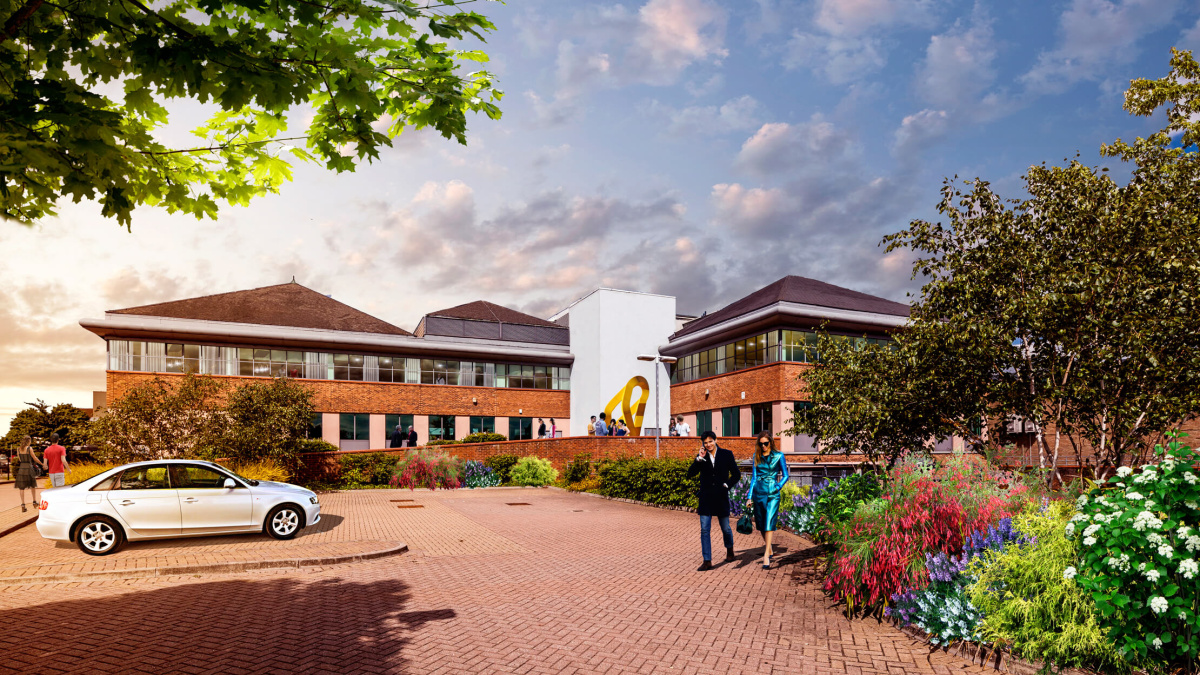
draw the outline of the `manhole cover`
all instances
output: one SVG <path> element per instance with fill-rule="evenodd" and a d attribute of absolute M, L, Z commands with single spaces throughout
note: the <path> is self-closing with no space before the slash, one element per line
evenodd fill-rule
<path fill-rule="evenodd" d="M 514 506 L 518 506 L 531 505 L 530 503 L 523 503 L 517 502 L 519 503 L 506 503 L 506 505 Z"/>
<path fill-rule="evenodd" d="M 401 509 L 412 508 L 423 508 L 423 505 L 415 504 L 400 504 L 396 506 Z"/>
<path fill-rule="evenodd" d="M 412 502 L 415 500 L 411 499 L 395 499 L 391 500 L 388 501 L 392 502 Z"/>
<path fill-rule="evenodd" d="M 583 512 L 583 510 L 573 510 L 573 512 Z"/>

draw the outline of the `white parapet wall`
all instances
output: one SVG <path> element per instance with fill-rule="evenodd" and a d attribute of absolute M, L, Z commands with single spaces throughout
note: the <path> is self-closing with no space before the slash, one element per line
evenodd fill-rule
<path fill-rule="evenodd" d="M 649 435 L 654 428 L 667 429 L 670 406 L 670 374 L 664 364 L 637 360 L 640 355 L 658 356 L 658 347 L 666 343 L 675 330 L 676 302 L 675 297 L 612 289 L 600 288 L 583 297 L 550 319 L 569 327 L 571 348 L 574 358 L 571 373 L 571 411 L 570 434 L 586 435 L 590 417 L 605 411 L 642 431 L 640 435 Z M 658 378 L 658 402 L 655 406 L 655 381 L 656 369 Z"/>

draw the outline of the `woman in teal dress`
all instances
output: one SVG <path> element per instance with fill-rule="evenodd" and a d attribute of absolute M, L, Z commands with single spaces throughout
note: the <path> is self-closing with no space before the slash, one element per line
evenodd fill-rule
<path fill-rule="evenodd" d="M 780 494 L 783 486 L 789 479 L 788 469 L 783 454 L 778 451 L 774 438 L 769 431 L 764 431 L 757 435 L 755 452 L 753 458 L 753 472 L 748 495 L 747 508 L 753 508 L 755 523 L 764 540 L 763 569 L 769 569 L 772 550 L 772 533 L 777 529 L 780 506 Z"/>

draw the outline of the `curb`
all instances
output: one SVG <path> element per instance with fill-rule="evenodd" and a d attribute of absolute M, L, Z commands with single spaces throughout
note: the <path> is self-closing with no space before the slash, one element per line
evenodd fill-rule
<path fill-rule="evenodd" d="M 121 570 L 108 570 L 71 574 L 54 574 L 42 576 L 10 577 L 0 577 L 0 585 L 23 585 L 95 580 L 104 578 L 112 579 L 179 576 L 189 574 L 214 573 L 230 573 L 266 569 L 324 566 L 365 561 L 402 554 L 408 551 L 408 544 L 400 543 L 390 548 L 358 554 L 309 558 L 305 558 L 174 566 Z"/>
<path fill-rule="evenodd" d="M 3 537 L 36 522 L 38 515 L 34 513 L 34 515 L 26 519 L 4 529 L 0 531 L 0 537 Z"/>

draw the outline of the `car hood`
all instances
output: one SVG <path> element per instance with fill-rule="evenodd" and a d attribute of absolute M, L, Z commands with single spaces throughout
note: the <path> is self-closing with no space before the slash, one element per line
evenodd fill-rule
<path fill-rule="evenodd" d="M 265 490 L 273 492 L 292 492 L 310 495 L 316 494 L 308 489 L 303 487 L 291 484 L 271 481 L 260 480 L 257 485 L 252 488 L 256 490 Z"/>

